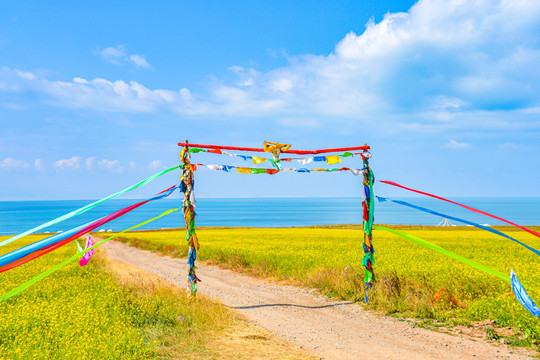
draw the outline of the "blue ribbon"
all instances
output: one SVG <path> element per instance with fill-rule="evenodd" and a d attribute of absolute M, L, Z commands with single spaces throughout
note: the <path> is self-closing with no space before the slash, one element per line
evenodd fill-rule
<path fill-rule="evenodd" d="M 82 229 L 90 225 L 96 221 L 96 220 L 80 226 L 69 230 L 46 238 L 13 251 L 6 254 L 0 256 L 0 266 L 3 266 L 26 256 L 33 252 L 49 246 L 53 245 L 58 242 L 68 238 L 78 232 Z M 163 198 L 168 196 L 177 188 L 176 186 L 171 189 L 161 194 L 155 196 L 145 201 L 151 201 Z"/>
<path fill-rule="evenodd" d="M 470 225 L 474 226 L 481 229 L 488 231 L 506 238 L 511 240 L 523 246 L 536 254 L 540 256 L 540 251 L 537 250 L 509 236 L 499 231 L 479 224 L 462 219 L 440 213 L 434 211 L 429 209 L 418 206 L 416 206 L 406 202 L 377 196 L 378 202 L 390 201 L 419 210 L 425 212 L 433 214 L 445 218 L 450 219 Z"/>
<path fill-rule="evenodd" d="M 540 310 L 538 307 L 530 297 L 525 289 L 517 278 L 515 272 L 511 269 L 511 283 L 513 291 L 518 301 L 533 315 L 540 318 Z"/>

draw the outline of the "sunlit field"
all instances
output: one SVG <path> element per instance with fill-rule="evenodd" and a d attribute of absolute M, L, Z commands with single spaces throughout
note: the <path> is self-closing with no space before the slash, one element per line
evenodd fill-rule
<path fill-rule="evenodd" d="M 398 316 L 442 321 L 448 324 L 470 324 L 485 320 L 496 320 L 495 327 L 516 326 L 522 333 L 510 339 L 516 344 L 537 343 L 540 339 L 540 321 L 525 310 L 514 297 L 510 283 L 386 232 L 374 231 L 376 285 L 370 293 L 370 300 L 366 307 Z M 198 230 L 201 247 L 198 253 L 199 261 L 209 260 L 258 276 L 282 280 L 317 288 L 327 295 L 363 302 L 364 296 L 362 257 L 362 231 L 353 225 L 330 227 L 288 228 L 202 228 Z M 535 301 L 540 303 L 540 258 L 530 251 L 511 241 L 483 231 L 468 227 L 439 228 L 433 227 L 397 226 L 393 227 L 426 240 L 458 254 L 508 275 L 512 267 Z M 137 232 L 124 235 L 119 240 L 141 248 L 177 257 L 187 256 L 187 247 L 183 230 Z M 501 231 L 535 248 L 540 248 L 540 239 L 520 230 L 516 231 L 509 227 L 499 227 Z"/>

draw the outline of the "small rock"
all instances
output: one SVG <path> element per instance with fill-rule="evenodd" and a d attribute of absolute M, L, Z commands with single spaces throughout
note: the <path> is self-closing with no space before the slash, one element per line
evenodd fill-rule
<path fill-rule="evenodd" d="M 500 341 L 501 344 L 507 344 L 507 339 L 503 338 L 501 338 Z"/>

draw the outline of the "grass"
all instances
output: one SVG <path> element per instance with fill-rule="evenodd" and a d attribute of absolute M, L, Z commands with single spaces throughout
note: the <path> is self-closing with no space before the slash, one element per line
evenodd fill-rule
<path fill-rule="evenodd" d="M 471 326 L 490 319 L 495 330 L 503 336 L 501 328 L 510 327 L 516 329 L 507 337 L 509 342 L 537 346 L 540 342 L 540 321 L 525 310 L 515 299 L 509 283 L 386 232 L 374 231 L 376 284 L 370 295 L 370 302 L 365 306 L 394 316 L 420 319 L 448 324 Z M 212 261 L 254 275 L 316 288 L 325 294 L 347 300 L 362 301 L 364 296 L 361 240 L 362 233 L 358 226 L 336 226 L 332 227 L 286 228 L 202 228 L 198 230 L 201 247 L 198 260 Z M 534 300 L 540 302 L 540 259 L 536 255 L 513 242 L 484 231 L 467 227 L 443 228 L 433 227 L 405 226 L 396 228 L 421 238 L 506 274 L 513 268 L 522 282 L 529 288 L 529 293 Z M 177 257 L 187 257 L 187 246 L 184 240 L 184 230 L 152 231 L 131 233 L 119 239 L 133 246 Z M 527 233 L 506 226 L 499 229 L 535 248 L 540 248 L 540 240 Z"/>
<path fill-rule="evenodd" d="M 250 349 L 256 353 L 276 354 L 276 358 L 310 358 L 261 330 L 248 325 L 229 309 L 203 296 L 198 296 L 196 302 L 187 303 L 185 291 L 162 281 L 157 277 L 121 263 L 108 261 L 99 250 L 86 267 L 80 267 L 76 262 L 72 263 L 25 291 L 0 303 L 0 359 L 56 359 L 63 358 L 106 359 L 184 358 L 189 359 L 234 359 L 230 350 Z M 0 293 L 4 293 L 78 251 L 74 244 L 69 244 L 49 254 L 10 271 L 1 274 Z M 3 254 L 27 243 L 36 241 L 44 236 L 33 235 L 2 248 Z"/>

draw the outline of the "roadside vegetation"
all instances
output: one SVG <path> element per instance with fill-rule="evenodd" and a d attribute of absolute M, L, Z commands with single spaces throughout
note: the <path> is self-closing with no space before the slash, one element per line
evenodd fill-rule
<path fill-rule="evenodd" d="M 20 294 L 0 303 L 0 359 L 163 359 L 175 358 L 192 359 L 251 359 L 249 354 L 258 353 L 274 354 L 276 358 L 293 359 L 310 358 L 298 350 L 276 339 L 264 331 L 249 325 L 229 309 L 203 296 L 198 296 L 195 302 L 187 303 L 185 291 L 162 281 L 158 277 L 122 263 L 110 262 L 99 250 L 86 267 L 80 267 L 77 262 L 68 265 Z M 69 244 L 53 252 L 19 267 L 1 274 L 0 293 L 5 293 L 73 254 L 77 251 L 75 244 Z M 45 236 L 33 235 L 2 248 L 2 253 L 6 253 L 25 244 L 36 241 Z M 245 349 L 244 354 L 238 349 Z M 8 237 L 0 237 L 1 241 Z"/>
<path fill-rule="evenodd" d="M 437 253 L 382 231 L 374 231 L 376 286 L 369 292 L 370 301 L 364 307 L 402 318 L 413 318 L 425 326 L 443 327 L 447 332 L 457 328 L 461 332 L 476 328 L 486 338 L 520 346 L 538 347 L 540 343 L 540 321 L 525 310 L 515 299 L 509 283 Z M 324 294 L 342 299 L 364 302 L 364 273 L 361 263 L 363 255 L 361 245 L 362 233 L 359 226 L 347 225 L 297 228 L 202 228 L 197 230 L 201 246 L 198 261 L 207 261 L 257 276 L 317 288 Z M 540 257 L 513 242 L 483 231 L 468 227 L 447 228 L 414 226 L 393 226 L 398 229 L 419 237 L 489 267 L 508 275 L 513 268 L 533 299 L 540 304 Z M 175 257 L 187 257 L 184 229 L 136 232 L 116 239 L 137 247 Z M 540 248 L 540 240 L 522 231 L 506 227 L 497 228 L 535 248 Z"/>

